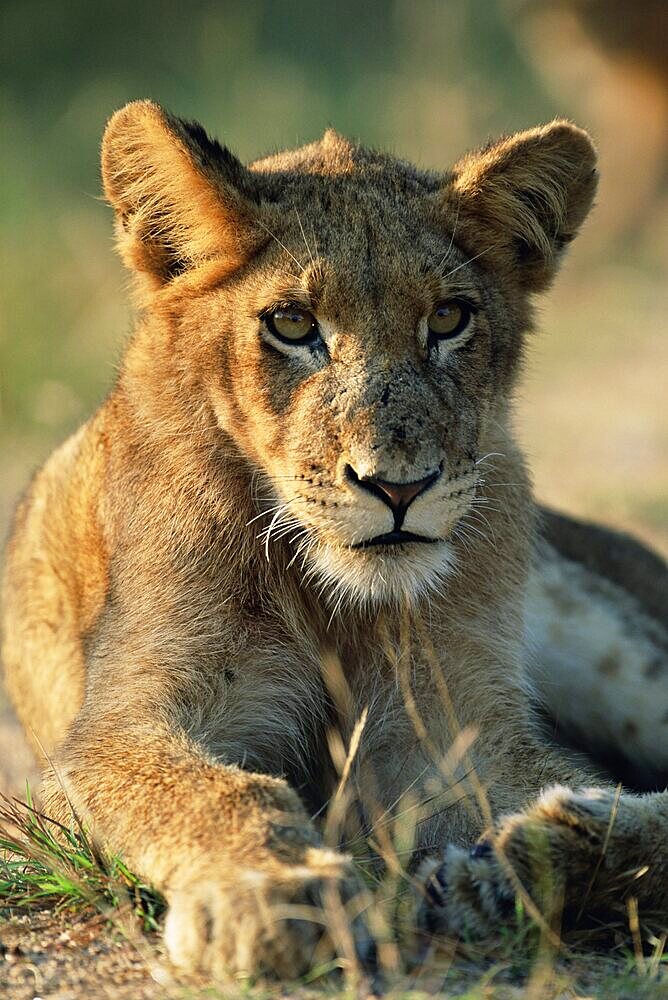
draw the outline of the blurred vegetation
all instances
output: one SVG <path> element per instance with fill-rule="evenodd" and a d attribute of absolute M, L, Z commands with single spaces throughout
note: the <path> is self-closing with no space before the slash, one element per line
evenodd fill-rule
<path fill-rule="evenodd" d="M 617 31 L 612 49 L 592 18 L 582 20 L 576 0 L 541 4 L 538 0 L 291 0 L 211 0 L 90 3 L 5 0 L 2 7 L 0 75 L 3 278 L 0 341 L 1 431 L 0 530 L 32 469 L 103 397 L 131 323 L 125 292 L 126 279 L 112 249 L 110 212 L 99 199 L 98 148 L 105 119 L 128 99 L 149 96 L 187 117 L 197 118 L 244 158 L 316 138 L 327 125 L 430 166 L 445 167 L 467 147 L 491 136 L 566 114 L 592 130 L 600 146 L 603 180 L 597 211 L 545 307 L 517 420 L 533 460 L 540 495 L 583 514 L 631 527 L 659 546 L 668 547 L 668 413 L 665 407 L 668 195 L 666 189 L 668 80 L 659 61 L 646 59 L 637 31 Z M 632 6 L 620 0 L 607 5 L 609 17 L 623 20 Z M 665 24 L 667 5 L 649 2 L 659 25 Z"/>

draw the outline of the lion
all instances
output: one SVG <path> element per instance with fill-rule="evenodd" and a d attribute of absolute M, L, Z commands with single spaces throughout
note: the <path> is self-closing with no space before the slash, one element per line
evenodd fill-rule
<path fill-rule="evenodd" d="M 55 817 L 69 809 L 167 897 L 165 947 L 175 967 L 221 977 L 242 972 L 294 977 L 314 963 L 328 906 L 348 916 L 348 945 L 365 968 L 374 966 L 374 939 L 364 915 L 365 895 L 354 865 L 324 821 L 329 801 L 348 803 L 340 828 L 384 836 L 392 819 L 416 804 L 410 876 L 422 886 L 418 925 L 432 935 L 489 935 L 512 918 L 515 897 L 544 913 L 546 871 L 565 916 L 608 914 L 636 899 L 640 914 L 668 915 L 668 658 L 666 565 L 631 539 L 542 510 L 533 498 L 523 455 L 513 436 L 510 411 L 537 294 L 546 290 L 590 209 L 596 188 L 596 155 L 588 134 L 565 119 L 512 135 L 465 156 L 448 172 L 430 171 L 353 143 L 329 129 L 319 141 L 244 165 L 197 124 L 181 120 L 147 100 L 114 113 L 102 139 L 102 174 L 123 260 L 134 274 L 139 316 L 115 385 L 99 409 L 44 465 L 20 503 L 8 547 L 3 589 L 3 660 L 8 692 L 45 768 L 44 807 Z"/>

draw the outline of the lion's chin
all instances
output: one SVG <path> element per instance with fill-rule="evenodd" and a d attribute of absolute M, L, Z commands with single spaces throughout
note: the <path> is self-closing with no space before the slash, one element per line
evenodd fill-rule
<path fill-rule="evenodd" d="M 385 546 L 381 545 L 360 549 L 322 544 L 308 557 L 307 577 L 315 582 L 315 588 L 324 601 L 335 609 L 343 609 L 347 606 L 374 608 L 383 605 L 398 605 L 413 604 L 430 594 L 442 591 L 444 583 L 452 573 L 456 562 L 454 547 L 448 541 L 437 541 L 431 544 L 411 543 Z"/>

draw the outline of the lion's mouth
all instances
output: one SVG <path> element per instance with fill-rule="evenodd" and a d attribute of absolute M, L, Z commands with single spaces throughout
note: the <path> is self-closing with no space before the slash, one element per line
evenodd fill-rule
<path fill-rule="evenodd" d="M 401 545 L 409 543 L 417 543 L 434 544 L 441 539 L 422 536 L 408 531 L 400 530 L 393 530 L 393 531 L 382 534 L 355 544 L 350 547 L 353 549 L 363 549 L 375 546 L 392 546 Z"/>

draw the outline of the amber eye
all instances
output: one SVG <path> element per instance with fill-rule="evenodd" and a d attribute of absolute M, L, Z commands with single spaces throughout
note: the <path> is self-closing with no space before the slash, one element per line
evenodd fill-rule
<path fill-rule="evenodd" d="M 294 344 L 305 343 L 315 340 L 318 335 L 318 329 L 315 317 L 308 311 L 295 306 L 286 308 L 280 308 L 264 315 L 264 320 L 270 332 L 283 341 Z"/>
<path fill-rule="evenodd" d="M 472 309 L 465 301 L 456 299 L 452 299 L 440 302 L 428 317 L 428 328 L 430 333 L 434 338 L 443 339 L 454 337 L 465 329 L 470 321 Z"/>

